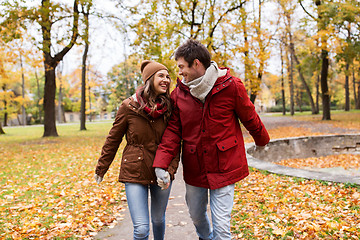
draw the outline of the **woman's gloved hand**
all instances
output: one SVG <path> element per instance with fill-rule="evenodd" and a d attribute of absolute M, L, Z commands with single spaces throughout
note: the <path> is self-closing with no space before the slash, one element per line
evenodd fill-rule
<path fill-rule="evenodd" d="M 97 183 L 98 184 L 99 184 L 103 181 L 103 177 L 98 176 L 100 175 L 95 174 L 94 177 Z"/>
<path fill-rule="evenodd" d="M 158 186 L 163 190 L 168 188 L 170 184 L 170 174 L 165 170 L 161 168 L 155 168 L 155 172 L 157 179 Z"/>

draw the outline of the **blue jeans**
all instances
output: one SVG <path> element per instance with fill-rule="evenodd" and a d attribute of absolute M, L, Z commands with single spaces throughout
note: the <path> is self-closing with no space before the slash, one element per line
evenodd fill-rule
<path fill-rule="evenodd" d="M 142 239 L 147 240 L 149 236 L 150 227 L 149 218 L 148 194 L 150 189 L 151 201 L 151 219 L 153 230 L 154 240 L 163 240 L 165 233 L 165 213 L 169 197 L 171 186 L 167 189 L 163 190 L 157 185 L 145 185 L 134 183 L 125 183 L 125 188 L 128 205 L 133 224 L 134 230 L 133 234 L 134 240 L 138 240 Z"/>
<path fill-rule="evenodd" d="M 230 240 L 231 238 L 230 227 L 231 213 L 233 205 L 234 193 L 234 189 L 235 185 L 233 184 L 217 189 L 213 190 L 193 186 L 186 184 L 186 200 L 191 218 L 196 229 L 198 236 L 203 239 L 222 240 Z M 207 212 L 208 196 L 210 192 L 210 208 L 211 212 L 213 229 L 212 229 Z"/>

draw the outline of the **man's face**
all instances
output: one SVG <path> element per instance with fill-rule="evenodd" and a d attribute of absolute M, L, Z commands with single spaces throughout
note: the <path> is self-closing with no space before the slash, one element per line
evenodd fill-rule
<path fill-rule="evenodd" d="M 196 59 L 190 68 L 189 65 L 185 60 L 183 57 L 177 59 L 177 65 L 179 69 L 179 75 L 183 76 L 184 79 L 186 83 L 191 82 L 191 81 L 200 77 L 203 75 L 204 75 L 204 71 L 202 71 L 201 67 L 197 61 Z"/>

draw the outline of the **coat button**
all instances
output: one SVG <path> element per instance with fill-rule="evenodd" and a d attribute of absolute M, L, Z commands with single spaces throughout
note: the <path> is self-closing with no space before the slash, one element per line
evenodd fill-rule
<path fill-rule="evenodd" d="M 222 149 L 225 149 L 224 145 L 223 147 L 222 145 Z"/>
<path fill-rule="evenodd" d="M 127 160 L 128 159 L 124 159 L 125 163 Z"/>
<path fill-rule="evenodd" d="M 204 153 L 207 153 L 206 149 L 205 151 L 204 149 Z"/>
<path fill-rule="evenodd" d="M 216 88 L 216 90 L 219 90 L 219 88 Z"/>
<path fill-rule="evenodd" d="M 205 130 L 202 130 L 202 132 L 205 132 Z"/>
<path fill-rule="evenodd" d="M 141 158 L 142 157 L 138 157 L 139 161 Z"/>
<path fill-rule="evenodd" d="M 225 87 L 225 84 L 223 84 L 223 87 Z"/>

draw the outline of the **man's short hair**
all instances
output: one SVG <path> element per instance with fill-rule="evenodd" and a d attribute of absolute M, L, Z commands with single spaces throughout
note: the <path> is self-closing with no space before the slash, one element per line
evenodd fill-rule
<path fill-rule="evenodd" d="M 211 56 L 209 52 L 205 46 L 198 41 L 193 39 L 189 39 L 183 44 L 175 51 L 175 60 L 177 60 L 182 57 L 183 57 L 186 62 L 188 63 L 189 67 L 191 67 L 195 59 L 197 59 L 203 64 L 205 68 L 209 68 L 211 61 Z"/>

